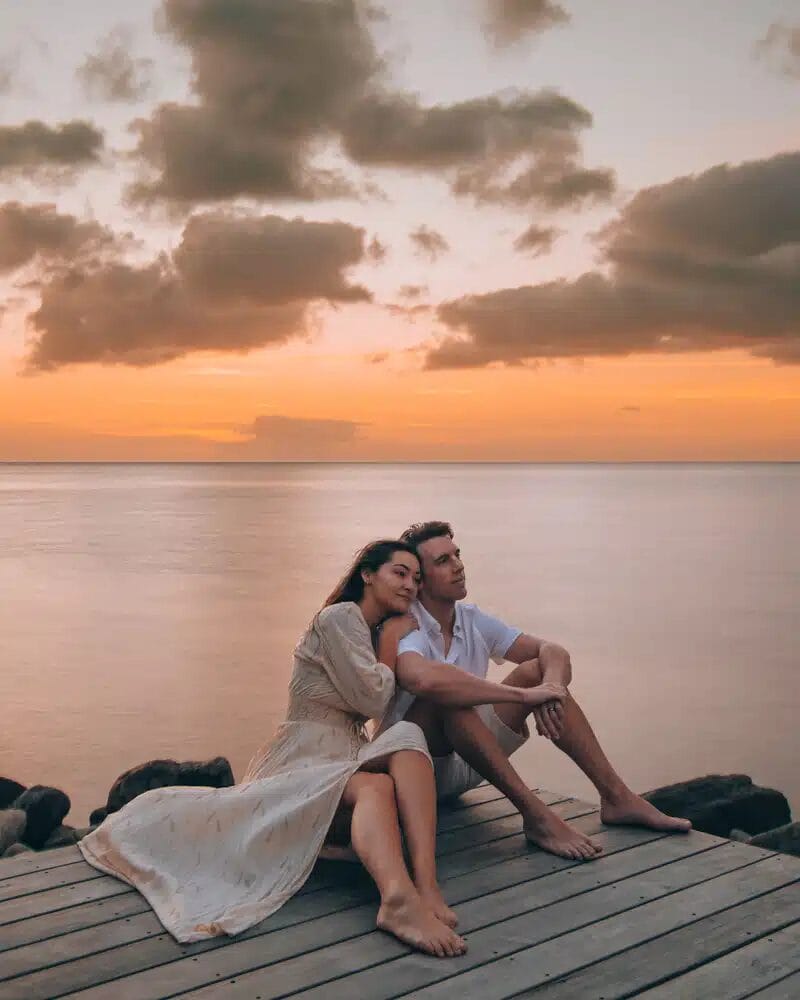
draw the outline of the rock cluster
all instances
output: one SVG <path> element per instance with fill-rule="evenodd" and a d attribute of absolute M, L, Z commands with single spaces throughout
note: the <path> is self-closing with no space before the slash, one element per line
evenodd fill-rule
<path fill-rule="evenodd" d="M 664 812 L 691 820 L 694 829 L 781 852 L 800 855 L 800 823 L 792 823 L 790 808 L 786 797 L 779 791 L 755 785 L 748 775 L 735 774 L 731 775 L 710 775 L 656 789 L 642 796 Z"/>
<path fill-rule="evenodd" d="M 221 788 L 234 785 L 232 769 L 226 758 L 219 757 L 203 762 L 190 761 L 181 763 L 171 760 L 153 760 L 128 770 L 117 778 L 109 792 L 105 806 L 95 809 L 91 814 L 88 827 L 77 828 L 63 822 L 71 807 L 69 796 L 60 789 L 38 785 L 27 787 L 11 779 L 0 777 L 0 857 L 11 857 L 24 852 L 44 850 L 76 843 L 95 828 L 111 813 L 117 811 L 134 798 L 150 789 L 172 785 L 190 785 Z"/>

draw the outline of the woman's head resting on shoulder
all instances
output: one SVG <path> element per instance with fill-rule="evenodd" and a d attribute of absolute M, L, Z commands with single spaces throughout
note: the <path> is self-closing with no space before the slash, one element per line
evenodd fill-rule
<path fill-rule="evenodd" d="M 382 539 L 370 543 L 359 551 L 347 572 L 325 602 L 325 606 L 351 601 L 360 605 L 362 609 L 372 611 L 379 620 L 392 615 L 406 614 L 416 597 L 421 577 L 419 561 L 412 546 L 396 539 Z"/>

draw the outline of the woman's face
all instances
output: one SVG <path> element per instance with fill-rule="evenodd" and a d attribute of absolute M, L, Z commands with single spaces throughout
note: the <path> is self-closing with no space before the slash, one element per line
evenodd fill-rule
<path fill-rule="evenodd" d="M 364 576 L 365 582 L 370 588 L 376 602 L 385 615 L 405 614 L 416 597 L 421 576 L 419 562 L 413 554 L 398 549 L 376 572 L 366 571 Z"/>

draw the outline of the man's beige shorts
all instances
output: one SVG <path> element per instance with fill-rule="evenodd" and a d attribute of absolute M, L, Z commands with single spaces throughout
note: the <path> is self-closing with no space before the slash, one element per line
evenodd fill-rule
<path fill-rule="evenodd" d="M 447 799 L 457 796 L 482 783 L 485 779 L 457 754 L 454 752 L 446 756 L 433 758 L 438 799 Z M 499 719 L 492 705 L 476 706 L 476 710 L 495 737 L 504 753 L 509 757 L 526 742 L 528 736 L 527 732 L 523 735 L 512 730 Z"/>

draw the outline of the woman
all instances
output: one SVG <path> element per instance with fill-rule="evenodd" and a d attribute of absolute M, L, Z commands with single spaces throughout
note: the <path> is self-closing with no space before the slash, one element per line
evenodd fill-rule
<path fill-rule="evenodd" d="M 442 899 L 435 877 L 435 795 L 431 762 L 421 729 L 409 722 L 398 723 L 370 744 L 363 728 L 364 720 L 382 715 L 394 691 L 394 673 L 375 658 L 370 635 L 387 616 L 405 615 L 417 591 L 420 568 L 413 550 L 400 541 L 380 541 L 366 546 L 296 646 L 287 717 L 273 741 L 252 760 L 242 783 L 231 788 L 165 787 L 146 792 L 112 815 L 78 844 L 88 863 L 131 884 L 145 896 L 166 928 L 182 943 L 242 931 L 272 914 L 302 886 L 310 873 L 336 817 L 350 811 L 352 847 L 377 884 L 381 899 L 377 925 L 419 950 L 442 957 L 464 953 L 465 944 L 452 928 L 455 918 Z M 401 825 L 411 860 L 413 879 L 405 865 L 401 845 Z M 527 700 L 528 693 L 506 687 L 507 700 Z"/>

